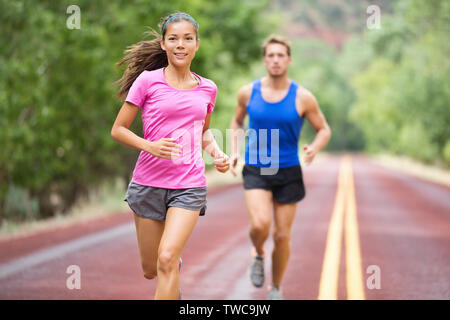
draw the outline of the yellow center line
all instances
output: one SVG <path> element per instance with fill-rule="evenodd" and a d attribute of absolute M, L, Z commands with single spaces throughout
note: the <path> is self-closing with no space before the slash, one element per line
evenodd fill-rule
<path fill-rule="evenodd" d="M 361 256 L 357 218 L 356 201 L 353 175 L 350 157 L 348 163 L 348 183 L 346 203 L 345 223 L 346 267 L 347 300 L 363 300 L 365 299 L 362 270 L 361 265 Z"/>
<path fill-rule="evenodd" d="M 318 300 L 336 300 L 337 298 L 339 270 L 339 265 L 341 249 L 342 230 L 344 211 L 344 188 L 346 176 L 344 170 L 345 169 L 344 160 L 341 160 L 340 170 L 339 168 L 337 191 L 334 207 L 329 226 L 326 245 L 319 290 Z"/>
<path fill-rule="evenodd" d="M 364 299 L 364 290 L 362 282 L 361 260 L 357 219 L 355 194 L 352 169 L 350 156 L 345 156 L 341 161 L 339 172 L 337 191 L 333 213 L 330 221 L 320 282 L 318 299 L 323 300 L 336 300 L 338 297 L 338 285 L 341 250 L 343 229 L 345 220 L 346 270 L 347 288 L 347 299 Z"/>

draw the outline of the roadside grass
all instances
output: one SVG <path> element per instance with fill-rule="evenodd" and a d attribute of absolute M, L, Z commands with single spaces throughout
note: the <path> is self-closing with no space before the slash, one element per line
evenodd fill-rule
<path fill-rule="evenodd" d="M 394 156 L 386 154 L 381 154 L 369 158 L 376 163 L 391 169 L 409 174 L 422 179 L 449 187 L 450 187 L 450 171 L 436 166 L 432 166 L 424 164 L 413 159 L 406 157 Z"/>
<path fill-rule="evenodd" d="M 29 220 L 21 222 L 15 222 L 6 220 L 0 227 L 0 240 L 15 238 L 29 235 L 51 229 L 63 227 L 79 222 L 84 222 L 111 215 L 125 212 L 130 210 L 128 205 L 123 199 L 126 193 L 127 187 L 123 181 L 119 180 L 114 184 L 105 184 L 96 192 L 92 192 L 88 201 L 79 201 L 70 211 L 65 214 L 58 214 L 53 217 L 42 220 Z M 240 174 L 242 165 L 238 169 L 239 175 L 235 178 L 229 173 L 224 174 L 217 172 L 214 168 L 210 169 L 206 172 L 206 176 L 209 190 L 220 185 L 238 183 L 242 181 Z"/>
<path fill-rule="evenodd" d="M 92 192 L 88 201 L 79 201 L 70 211 L 65 214 L 58 214 L 51 218 L 40 220 L 31 220 L 20 222 L 4 221 L 0 228 L 0 240 L 7 238 L 13 238 L 27 235 L 43 231 L 49 229 L 64 227 L 76 222 L 87 221 L 112 214 L 123 212 L 128 208 L 127 204 L 123 199 L 126 187 L 124 183 L 118 180 L 113 184 L 109 183 L 104 185 L 96 192 Z"/>

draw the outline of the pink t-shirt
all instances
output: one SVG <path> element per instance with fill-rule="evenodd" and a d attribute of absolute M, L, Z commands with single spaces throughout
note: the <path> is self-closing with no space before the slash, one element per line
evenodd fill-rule
<path fill-rule="evenodd" d="M 177 189 L 201 187 L 206 187 L 205 165 L 202 155 L 202 135 L 206 114 L 212 112 L 216 101 L 217 88 L 214 82 L 195 74 L 201 82 L 194 89 L 182 90 L 171 87 L 165 80 L 163 68 L 151 71 L 143 71 L 137 78 L 132 85 L 125 100 L 142 109 L 142 115 L 144 138 L 151 141 L 155 141 L 164 138 L 175 138 L 174 142 L 182 146 L 181 156 L 172 160 L 158 158 L 145 151 L 141 151 L 133 173 L 132 181 L 138 184 L 169 189 Z"/>

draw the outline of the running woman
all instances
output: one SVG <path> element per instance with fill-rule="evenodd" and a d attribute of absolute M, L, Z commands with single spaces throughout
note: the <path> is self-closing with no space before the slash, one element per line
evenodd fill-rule
<path fill-rule="evenodd" d="M 112 138 L 121 144 L 141 151 L 124 199 L 128 204 L 134 213 L 138 244 L 144 277 L 148 279 L 158 278 L 155 299 L 180 299 L 181 295 L 179 280 L 180 258 L 183 249 L 200 215 L 205 215 L 207 187 L 204 171 L 205 165 L 202 155 L 203 148 L 214 158 L 215 168 L 224 174 L 229 168 L 229 159 L 220 149 L 209 129 L 211 114 L 215 105 L 217 88 L 214 82 L 190 71 L 191 63 L 199 47 L 198 25 L 194 18 L 185 13 L 174 13 L 164 18 L 160 24 L 161 34 L 151 31 L 156 38 L 150 41 L 142 41 L 130 47 L 126 52 L 128 54 L 118 63 L 127 65 L 123 77 L 118 80 L 120 87 L 119 95 L 125 98 L 111 131 Z M 144 139 L 138 136 L 128 129 L 140 109 L 142 113 Z"/>
<path fill-rule="evenodd" d="M 268 237 L 273 215 L 274 227 L 273 232 L 274 248 L 272 252 L 272 283 L 269 287 L 268 299 L 283 299 L 281 288 L 282 280 L 289 260 L 291 229 L 298 202 L 304 198 L 305 192 L 300 161 L 298 155 L 298 142 L 304 119 L 308 120 L 317 133 L 312 144 L 304 146 L 305 155 L 304 163 L 309 165 L 318 152 L 326 146 L 331 136 L 331 131 L 323 115 L 313 94 L 303 87 L 288 78 L 288 68 L 292 61 L 290 43 L 280 36 L 270 36 L 263 45 L 263 59 L 267 72 L 266 76 L 242 87 L 238 93 L 236 110 L 230 125 L 232 135 L 231 146 L 232 150 L 231 163 L 231 171 L 236 177 L 236 167 L 239 156 L 239 141 L 243 134 L 244 118 L 249 114 L 248 138 L 245 150 L 245 164 L 242 171 L 246 204 L 250 218 L 250 238 L 253 245 L 250 273 L 251 282 L 256 287 L 262 287 L 265 281 L 264 262 L 266 255 L 264 244 Z"/>

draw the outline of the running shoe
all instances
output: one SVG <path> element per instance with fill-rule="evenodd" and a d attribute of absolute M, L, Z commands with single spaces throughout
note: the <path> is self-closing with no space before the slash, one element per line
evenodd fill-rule
<path fill-rule="evenodd" d="M 270 286 L 267 298 L 269 300 L 283 300 L 283 295 L 280 289 L 279 288 L 275 288 L 272 286 Z"/>
<path fill-rule="evenodd" d="M 252 259 L 250 267 L 250 279 L 253 285 L 258 288 L 263 286 L 265 278 L 264 271 L 264 258 L 258 255 L 257 255 Z"/>

